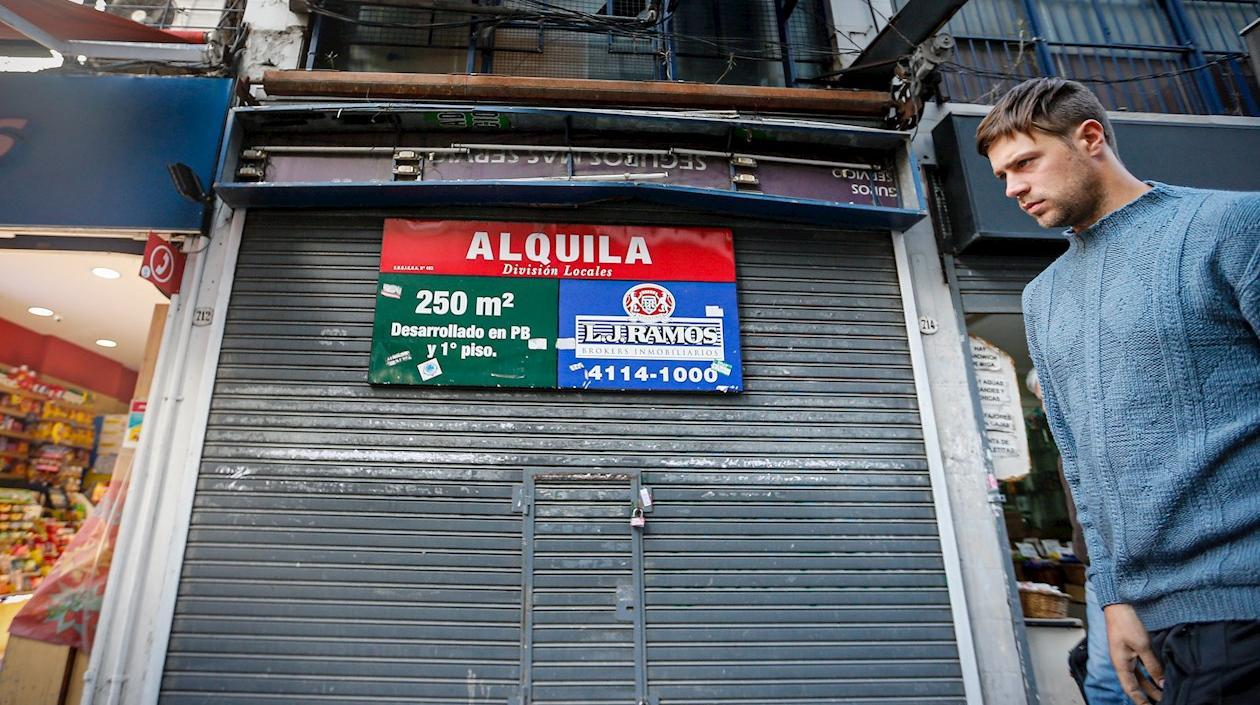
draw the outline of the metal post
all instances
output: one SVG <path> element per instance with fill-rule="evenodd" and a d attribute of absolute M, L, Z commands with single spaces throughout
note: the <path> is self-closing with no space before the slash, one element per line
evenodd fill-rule
<path fill-rule="evenodd" d="M 315 14 L 312 20 L 310 36 L 308 42 L 308 48 L 305 65 L 306 70 L 311 70 L 315 69 L 315 63 L 317 59 L 317 55 L 323 27 L 323 15 L 319 14 Z"/>
<path fill-rule="evenodd" d="M 898 277 L 923 436 L 945 574 L 966 702 L 970 705 L 983 705 L 984 699 L 963 574 L 941 443 L 938 431 L 930 381 L 928 377 L 926 354 L 919 325 L 919 318 L 909 256 L 903 232 L 893 231 L 891 235 Z"/>
<path fill-rule="evenodd" d="M 493 25 L 487 31 L 485 35 L 486 41 L 482 48 L 481 55 L 481 73 L 488 74 L 493 73 L 494 46 L 496 37 L 497 28 Z"/>
<path fill-rule="evenodd" d="M 646 637 L 646 590 L 645 592 L 643 529 L 631 526 L 631 571 L 633 579 L 635 608 L 633 627 L 635 663 L 635 697 L 639 703 L 647 703 L 651 701 L 648 691 Z M 636 502 L 642 486 L 640 473 L 636 470 L 631 473 L 630 491 L 632 504 Z"/>
<path fill-rule="evenodd" d="M 1053 59 L 1039 14 L 1035 6 L 1035 0 L 1021 0 L 1030 29 L 1034 35 L 1033 39 L 1035 52 L 1041 67 L 1042 73 L 1046 76 L 1058 76 Z"/>
<path fill-rule="evenodd" d="M 654 79 L 659 80 L 670 80 L 669 62 L 671 55 L 668 15 L 668 3 L 661 3 L 661 15 L 655 27 L 656 35 L 656 45 L 658 49 L 659 58 L 654 67 Z"/>
<path fill-rule="evenodd" d="M 529 705 L 532 697 L 533 637 L 532 633 L 533 619 L 533 587 L 534 517 L 535 481 L 533 468 L 525 468 L 522 474 L 523 483 L 522 488 L 522 569 L 520 683 L 519 697 L 508 702 L 520 705 Z"/>
<path fill-rule="evenodd" d="M 470 23 L 468 33 L 468 40 L 466 62 L 466 74 L 472 75 L 476 73 L 478 18 L 474 15 L 469 18 Z"/>
<path fill-rule="evenodd" d="M 1234 83 L 1237 87 L 1239 95 L 1247 115 L 1255 116 L 1260 115 L 1260 108 L 1251 92 L 1243 66 L 1239 60 L 1231 58 L 1228 63 L 1234 79 Z"/>
<path fill-rule="evenodd" d="M 783 67 L 785 86 L 794 88 L 796 84 L 796 76 L 791 48 L 789 44 L 788 25 L 791 15 L 796 5 L 796 0 L 775 0 L 776 21 L 780 46 L 780 53 Z"/>
<path fill-rule="evenodd" d="M 666 68 L 667 72 L 666 76 L 666 80 L 680 80 L 679 75 L 677 53 L 677 44 L 674 32 L 675 23 L 675 19 L 673 15 L 676 9 L 669 14 L 665 22 L 666 44 Z"/>
<path fill-rule="evenodd" d="M 959 324 L 959 332 L 964 342 L 962 349 L 966 370 L 966 378 L 976 425 L 981 431 L 979 435 L 984 451 L 986 477 L 996 484 L 996 479 L 989 461 L 991 455 L 989 451 L 980 399 L 974 372 L 975 367 L 969 343 L 957 274 L 954 256 L 946 255 L 941 259 L 956 319 Z M 1027 634 L 1027 630 L 1022 611 L 1013 561 L 1009 559 L 1003 561 L 1007 589 L 1005 597 L 1007 601 L 1021 667 L 1023 672 L 1027 701 L 1032 705 L 1038 705 L 1040 701 Z M 999 552 L 1009 551 L 1010 542 L 1004 516 L 1004 499 L 999 489 L 990 488 L 989 501 L 997 534 Z"/>
<path fill-rule="evenodd" d="M 1200 48 L 1180 0 L 1161 0 L 1177 40 L 1187 51 L 1192 67 L 1204 67 L 1209 63 Z M 1212 114 L 1222 114 L 1226 112 L 1215 83 L 1206 68 L 1192 71 L 1203 96 L 1206 109 Z"/>

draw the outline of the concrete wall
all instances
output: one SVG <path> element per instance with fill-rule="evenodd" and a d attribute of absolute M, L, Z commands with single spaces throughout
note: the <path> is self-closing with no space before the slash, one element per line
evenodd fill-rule
<path fill-rule="evenodd" d="M 931 223 L 927 219 L 905 233 L 905 237 L 918 313 L 937 322 L 937 332 L 923 337 L 929 379 L 961 563 L 984 699 L 985 703 L 1005 705 L 1028 702 L 1015 618 L 1022 619 L 1017 606 L 1013 608 L 1010 599 L 1009 555 L 1001 522 L 1001 505 L 990 502 L 987 453 L 977 421 L 964 347 L 966 339 L 963 323 L 955 313 L 950 291 L 945 280 Z"/>
<path fill-rule="evenodd" d="M 980 425 L 969 362 L 966 327 L 946 280 L 932 222 L 926 219 L 904 234 L 918 312 L 936 322 L 938 331 L 923 338 L 953 516 L 985 702 L 996 705 L 1037 702 L 1036 685 L 1011 570 L 1008 545 L 998 492 L 990 490 L 991 465 Z M 935 163 L 930 131 L 943 116 L 936 106 L 928 104 L 912 145 L 912 153 L 920 165 Z"/>
<path fill-rule="evenodd" d="M 302 67 L 302 48 L 305 28 L 310 15 L 291 12 L 288 0 L 248 0 L 243 20 L 249 27 L 249 33 L 241 60 L 240 75 L 251 82 L 260 81 L 264 71 L 272 69 L 296 69 Z"/>

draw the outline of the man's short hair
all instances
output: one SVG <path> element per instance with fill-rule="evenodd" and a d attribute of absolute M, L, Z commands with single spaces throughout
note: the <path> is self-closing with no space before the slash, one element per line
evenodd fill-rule
<path fill-rule="evenodd" d="M 1067 140 L 1083 121 L 1094 119 L 1102 125 L 1106 142 L 1116 152 L 1114 132 L 1103 107 L 1095 95 L 1081 83 L 1060 78 L 1035 78 L 1024 81 L 1005 94 L 982 121 L 976 132 L 977 149 L 981 156 L 987 157 L 989 149 L 998 140 L 1017 134 L 1032 135 L 1035 130 Z"/>

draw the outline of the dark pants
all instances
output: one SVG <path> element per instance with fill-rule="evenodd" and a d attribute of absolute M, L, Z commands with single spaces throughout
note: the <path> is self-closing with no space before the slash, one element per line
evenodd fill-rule
<path fill-rule="evenodd" d="M 1165 688 L 1161 705 L 1260 705 L 1260 622 L 1223 621 L 1180 625 L 1151 634 L 1153 650 L 1162 663 L 1165 676 Z"/>

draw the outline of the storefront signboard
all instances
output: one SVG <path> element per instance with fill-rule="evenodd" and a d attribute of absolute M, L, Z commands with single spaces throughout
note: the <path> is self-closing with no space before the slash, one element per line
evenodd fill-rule
<path fill-rule="evenodd" d="M 76 75 L 58 72 L 0 74 L 0 173 L 0 228 L 64 228 L 197 231 L 202 227 L 203 205 L 181 195 L 172 183 L 168 166 L 182 163 L 191 168 L 205 188 L 211 188 L 225 121 L 233 93 L 234 79 L 173 76 Z"/>
<path fill-rule="evenodd" d="M 742 384 L 732 236 L 727 229 L 615 226 L 389 219 L 385 223 L 370 367 L 370 383 L 407 385 L 738 392 Z"/>

